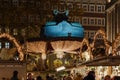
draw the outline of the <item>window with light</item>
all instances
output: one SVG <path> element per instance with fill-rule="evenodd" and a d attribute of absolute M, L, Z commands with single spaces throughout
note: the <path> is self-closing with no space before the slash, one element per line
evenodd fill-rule
<path fill-rule="evenodd" d="M 5 48 L 10 48 L 10 43 L 9 42 L 5 42 Z"/>

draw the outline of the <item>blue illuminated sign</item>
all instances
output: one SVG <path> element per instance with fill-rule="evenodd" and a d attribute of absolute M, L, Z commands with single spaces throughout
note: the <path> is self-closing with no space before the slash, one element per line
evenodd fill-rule
<path fill-rule="evenodd" d="M 47 22 L 44 28 L 44 32 L 45 36 L 50 37 L 69 37 L 67 36 L 74 37 L 81 37 L 81 39 L 84 35 L 84 29 L 81 25 L 81 24 L 74 22 L 75 23 L 70 23 L 66 21 L 63 20 L 63 21 L 57 24 L 56 23 L 56 22 L 51 21 L 53 22 Z"/>

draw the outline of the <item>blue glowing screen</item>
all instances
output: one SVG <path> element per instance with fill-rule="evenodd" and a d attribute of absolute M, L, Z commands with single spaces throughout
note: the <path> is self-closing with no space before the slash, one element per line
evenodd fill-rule
<path fill-rule="evenodd" d="M 67 36 L 74 37 L 83 37 L 84 35 L 84 28 L 78 23 L 68 23 L 67 21 L 63 21 L 57 24 L 55 23 L 57 22 L 47 22 L 44 28 L 44 32 L 45 36 L 50 37 L 69 37 Z"/>

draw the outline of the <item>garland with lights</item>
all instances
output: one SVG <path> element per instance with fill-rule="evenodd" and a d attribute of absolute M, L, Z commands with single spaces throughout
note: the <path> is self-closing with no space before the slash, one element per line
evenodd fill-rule
<path fill-rule="evenodd" d="M 108 51 L 110 47 L 110 45 L 108 44 L 106 36 L 104 30 L 100 29 L 101 30 L 98 30 L 94 37 L 93 43 L 91 44 L 91 48 L 94 49 L 95 42 L 97 38 L 97 37 L 100 33 L 103 37 L 104 42 L 106 47 L 106 55 L 108 55 Z"/>
<path fill-rule="evenodd" d="M 112 47 L 113 47 L 112 53 L 114 54 L 112 55 L 117 55 L 117 49 L 119 46 L 119 44 L 120 40 L 119 42 L 120 38 L 120 33 L 119 33 L 116 38 L 114 42 L 113 43 Z"/>
<path fill-rule="evenodd" d="M 11 42 L 12 40 L 15 45 L 19 54 L 20 60 L 21 62 L 23 60 L 24 56 L 24 54 L 23 54 L 21 46 L 19 45 L 16 39 L 7 33 L 2 33 L 1 35 L 0 33 L 0 38 L 6 38 L 10 40 Z"/>
<path fill-rule="evenodd" d="M 91 60 L 93 57 L 91 53 L 91 48 L 87 39 L 85 38 L 84 38 L 81 44 L 80 53 L 81 58 L 83 58 L 82 53 L 82 47 L 86 44 L 88 48 L 87 49 L 87 50 L 89 54 Z"/>

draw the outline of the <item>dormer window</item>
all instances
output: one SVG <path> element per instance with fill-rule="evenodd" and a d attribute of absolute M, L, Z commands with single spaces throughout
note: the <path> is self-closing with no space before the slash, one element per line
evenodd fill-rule
<path fill-rule="evenodd" d="M 5 42 L 5 48 L 10 48 L 10 43 L 9 42 Z"/>

